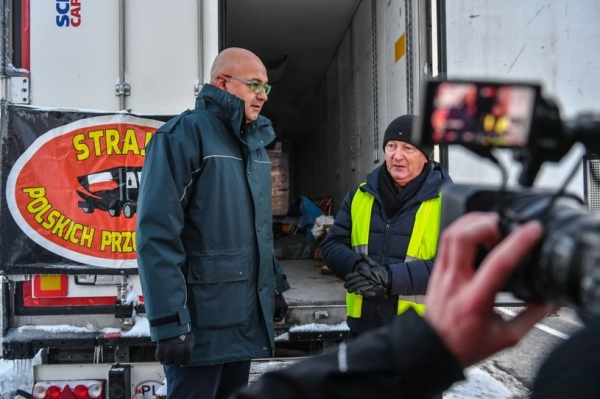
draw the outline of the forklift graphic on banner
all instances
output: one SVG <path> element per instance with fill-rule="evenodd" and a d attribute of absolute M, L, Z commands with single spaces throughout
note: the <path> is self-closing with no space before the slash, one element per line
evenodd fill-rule
<path fill-rule="evenodd" d="M 118 167 L 78 177 L 79 182 L 85 191 L 76 190 L 78 194 L 83 200 L 78 202 L 78 207 L 82 208 L 84 213 L 92 213 L 97 209 L 103 211 L 108 212 L 111 217 L 118 217 L 122 213 L 128 218 L 132 218 L 136 212 L 138 195 L 142 167 Z"/>

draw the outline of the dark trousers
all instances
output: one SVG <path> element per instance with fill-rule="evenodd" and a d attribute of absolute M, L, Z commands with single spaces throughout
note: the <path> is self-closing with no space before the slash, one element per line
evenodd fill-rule
<path fill-rule="evenodd" d="M 242 387 L 246 387 L 248 384 L 251 360 L 235 362 L 206 366 L 177 367 L 171 366 L 164 366 L 167 382 L 167 399 L 226 399 L 236 390 Z"/>

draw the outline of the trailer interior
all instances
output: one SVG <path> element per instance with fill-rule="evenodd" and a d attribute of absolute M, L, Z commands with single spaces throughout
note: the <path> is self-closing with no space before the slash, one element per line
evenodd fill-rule
<path fill-rule="evenodd" d="M 270 0 L 228 0 L 226 8 L 226 43 L 220 43 L 220 47 L 243 47 L 255 52 L 265 63 L 273 89 L 262 113 L 272 120 L 283 151 L 289 153 L 290 171 L 290 201 L 303 194 L 311 198 L 332 195 L 318 180 L 326 181 L 334 177 L 323 169 L 329 167 L 326 157 L 329 149 L 332 155 L 336 148 L 317 149 L 320 143 L 314 136 L 316 107 L 321 106 L 316 100 L 327 74 L 350 27 L 362 0 L 340 0 L 330 1 L 314 0 L 292 1 Z M 333 120 L 340 117 L 340 109 L 328 115 Z M 317 168 L 312 167 L 317 162 L 322 170 L 317 176 Z M 338 195 L 332 201 L 337 205 L 342 198 Z M 323 108 L 322 112 L 332 111 Z"/>

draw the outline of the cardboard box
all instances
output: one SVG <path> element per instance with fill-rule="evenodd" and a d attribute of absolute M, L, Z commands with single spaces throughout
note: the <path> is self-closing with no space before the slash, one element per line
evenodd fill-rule
<path fill-rule="evenodd" d="M 271 189 L 273 213 L 275 215 L 283 215 L 287 214 L 289 206 L 289 155 L 279 149 L 274 150 L 268 150 L 269 157 L 271 162 Z"/>

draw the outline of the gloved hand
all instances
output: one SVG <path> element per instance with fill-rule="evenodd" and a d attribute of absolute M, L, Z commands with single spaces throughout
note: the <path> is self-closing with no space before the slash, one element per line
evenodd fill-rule
<path fill-rule="evenodd" d="M 369 298 L 381 298 L 387 295 L 391 286 L 391 275 L 388 269 L 380 265 L 363 253 L 361 256 L 362 259 L 355 265 L 354 272 L 349 274 L 345 278 L 346 282 L 344 286 L 348 291 Z"/>
<path fill-rule="evenodd" d="M 285 300 L 282 294 L 280 293 L 276 293 L 275 298 L 275 304 L 274 321 L 277 322 L 281 322 L 284 318 L 286 315 L 288 308 L 287 302 Z"/>
<path fill-rule="evenodd" d="M 372 290 L 376 283 L 370 278 L 371 273 L 370 270 L 370 266 L 361 259 L 355 264 L 353 272 L 346 275 L 344 279 L 345 281 L 344 287 L 350 292 L 362 295 L 362 292 Z"/>
<path fill-rule="evenodd" d="M 158 341 L 155 356 L 156 360 L 166 365 L 180 366 L 181 365 L 185 366 L 190 363 L 192 351 L 195 343 L 194 335 L 190 333 L 186 333 L 179 336 Z"/>

